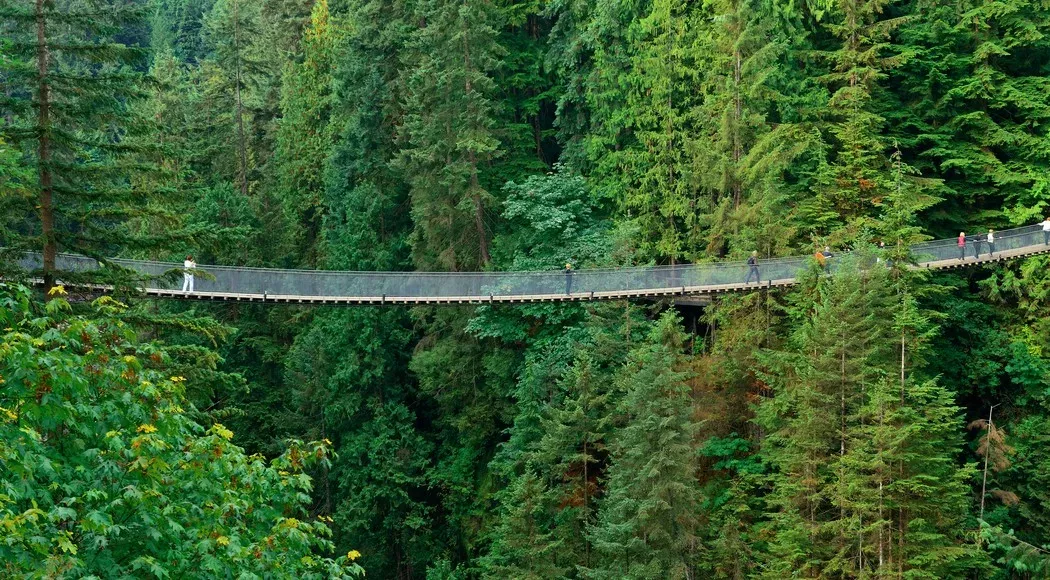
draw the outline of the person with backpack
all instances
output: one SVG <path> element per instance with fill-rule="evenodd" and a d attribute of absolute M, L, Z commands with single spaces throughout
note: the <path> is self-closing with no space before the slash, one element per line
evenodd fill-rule
<path fill-rule="evenodd" d="M 824 259 L 822 263 L 824 268 L 825 272 L 830 272 L 830 260 L 833 256 L 829 246 L 826 246 L 821 254 Z"/>
<path fill-rule="evenodd" d="M 745 284 L 749 284 L 752 276 L 753 274 L 757 283 L 761 283 L 761 282 L 757 261 L 758 251 L 753 251 L 747 260 L 748 269 L 748 273 L 745 279 Z"/>

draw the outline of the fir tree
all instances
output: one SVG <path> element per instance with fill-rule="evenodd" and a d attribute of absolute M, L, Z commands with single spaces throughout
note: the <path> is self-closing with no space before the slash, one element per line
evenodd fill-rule
<path fill-rule="evenodd" d="M 593 565 L 584 575 L 593 578 L 687 578 L 694 569 L 699 547 L 696 542 L 698 501 L 694 439 L 697 426 L 692 417 L 686 360 L 681 351 L 684 339 L 677 317 L 667 313 L 659 321 L 648 340 L 633 351 L 623 374 L 621 387 L 626 393 L 620 410 L 627 416 L 627 423 L 617 433 L 611 445 L 612 459 L 597 522 L 589 534 L 596 552 Z"/>
<path fill-rule="evenodd" d="M 816 135 L 797 118 L 782 113 L 779 108 L 792 109 L 795 105 L 784 91 L 799 91 L 788 84 L 793 72 L 787 67 L 789 49 L 803 46 L 803 38 L 788 41 L 792 33 L 801 36 L 774 16 L 774 7 L 765 2 L 752 0 L 715 1 L 705 5 L 697 40 L 697 82 L 702 91 L 702 98 L 698 104 L 698 129 L 711 140 L 693 144 L 698 184 L 702 189 L 698 227 L 705 229 L 706 252 L 719 255 L 735 250 L 740 253 L 758 249 L 761 255 L 772 256 L 784 253 L 793 234 L 785 181 L 787 171 L 802 153 L 818 144 Z"/>
<path fill-rule="evenodd" d="M 162 246 L 178 226 L 143 235 L 124 226 L 131 220 L 151 215 L 175 224 L 179 223 L 162 205 L 148 203 L 159 191 L 142 189 L 134 177 L 157 169 L 135 157 L 143 152 L 140 140 L 134 147 L 136 132 L 149 130 L 149 124 L 128 123 L 130 106 L 145 96 L 144 49 L 118 41 L 124 31 L 140 23 L 145 17 L 142 4 L 113 1 L 87 4 L 58 0 L 0 4 L 0 27 L 4 32 L 2 68 L 6 88 L 0 99 L 6 114 L 0 129 L 0 138 L 22 153 L 35 178 L 30 191 L 13 210 L 23 224 L 7 242 L 17 249 L 35 248 L 42 251 L 42 275 L 47 289 L 60 277 L 72 281 L 80 276 L 58 270 L 56 259 L 60 250 L 104 258 L 126 251 Z M 110 268 L 93 276 L 108 277 Z"/>
<path fill-rule="evenodd" d="M 500 15 L 487 0 L 460 3 L 444 0 L 420 3 L 415 17 L 426 24 L 413 34 L 409 56 L 413 65 L 404 71 L 405 113 L 401 151 L 397 160 L 411 188 L 414 256 L 417 265 L 467 271 L 491 262 L 490 249 L 491 232 L 487 210 L 494 200 L 491 187 L 484 175 L 486 165 L 504 153 L 496 134 L 493 74 L 500 65 L 503 50 L 496 41 Z"/>
<path fill-rule="evenodd" d="M 773 429 L 765 453 L 777 470 L 772 477 L 773 492 L 769 498 L 775 539 L 770 546 L 764 574 L 776 578 L 795 568 L 806 576 L 906 575 L 933 578 L 962 574 L 977 561 L 958 529 L 967 514 L 966 481 L 973 476 L 972 468 L 959 469 L 953 462 L 958 452 L 958 411 L 948 390 L 921 376 L 921 351 L 932 330 L 929 321 L 918 313 L 915 301 L 906 293 L 890 294 L 894 287 L 885 268 L 862 270 L 846 266 L 822 284 L 820 302 L 814 305 L 811 320 L 802 324 L 792 351 L 773 358 L 780 361 L 778 392 L 760 411 L 761 424 Z M 891 329 L 880 322 L 891 315 L 896 325 Z"/>
<path fill-rule="evenodd" d="M 886 76 L 887 71 L 898 64 L 902 57 L 900 49 L 890 44 L 890 32 L 903 22 L 906 18 L 886 18 L 883 13 L 889 2 L 885 0 L 845 0 L 836 3 L 833 18 L 824 26 L 838 43 L 820 54 L 830 70 L 819 79 L 830 91 L 826 112 L 825 139 L 831 146 L 833 152 L 827 164 L 818 170 L 816 194 L 805 207 L 808 219 L 824 233 L 841 226 L 859 227 L 857 220 L 872 217 L 876 205 L 887 192 L 890 175 L 886 153 L 888 145 L 882 136 L 885 120 L 880 109 L 880 83 Z"/>
<path fill-rule="evenodd" d="M 392 165 L 399 151 L 395 139 L 403 117 L 402 98 L 401 55 L 405 52 L 411 29 L 407 22 L 411 15 L 405 10 L 391 10 L 384 1 L 364 0 L 350 3 L 345 16 L 346 24 L 334 46 L 331 130 L 335 140 L 325 167 L 326 242 L 331 267 L 365 270 L 403 269 L 408 263 L 408 236 L 412 228 L 409 212 L 398 211 L 408 200 L 408 187 Z"/>
<path fill-rule="evenodd" d="M 318 265 L 324 209 L 324 169 L 333 141 L 330 119 L 332 99 L 331 92 L 335 34 L 328 9 L 328 0 L 320 0 L 314 6 L 310 25 L 305 31 L 303 43 L 303 61 L 286 65 L 281 86 L 281 116 L 276 129 L 274 160 L 278 193 L 293 240 L 290 250 L 302 265 Z"/>
<path fill-rule="evenodd" d="M 480 563 L 485 571 L 483 578 L 517 578 L 533 580 L 564 578 L 571 568 L 559 565 L 565 558 L 562 541 L 555 538 L 549 522 L 551 517 L 545 485 L 529 468 L 508 486 L 505 509 L 494 532 L 494 545 L 490 553 L 481 559 Z"/>
<path fill-rule="evenodd" d="M 204 18 L 201 34 L 213 68 L 213 89 L 222 102 L 221 106 L 226 112 L 220 116 L 228 121 L 227 127 L 233 139 L 233 165 L 232 179 L 241 195 L 247 196 L 251 190 L 249 183 L 255 179 L 250 151 L 251 147 L 250 141 L 254 130 L 251 117 L 252 108 L 259 106 L 252 101 L 252 90 L 258 83 L 266 63 L 259 60 L 258 47 L 255 43 L 261 32 L 261 4 L 244 0 L 217 0 Z"/>
<path fill-rule="evenodd" d="M 901 39 L 917 55 L 894 76 L 902 103 L 894 115 L 902 142 L 914 151 L 908 161 L 945 180 L 937 195 L 946 201 L 928 216 L 939 232 L 953 233 L 977 222 L 1029 223 L 1045 216 L 1046 167 L 1050 160 L 1039 145 L 1045 138 L 1048 93 L 1044 74 L 1049 46 L 1043 32 L 1050 22 L 1050 10 L 1035 2 L 965 2 L 949 6 L 933 2 L 914 2 L 912 12 L 923 16 L 901 29 Z"/>
<path fill-rule="evenodd" d="M 627 86 L 624 114 L 636 145 L 620 151 L 613 150 L 605 153 L 621 173 L 621 180 L 627 187 L 622 210 L 634 218 L 641 236 L 639 248 L 642 256 L 668 260 L 672 263 L 695 254 L 697 245 L 697 186 L 691 157 L 699 146 L 690 138 L 695 106 L 692 88 L 698 77 L 693 35 L 697 26 L 687 7 L 671 0 L 654 0 L 649 13 L 630 26 L 628 33 L 632 49 L 630 70 L 622 80 Z"/>

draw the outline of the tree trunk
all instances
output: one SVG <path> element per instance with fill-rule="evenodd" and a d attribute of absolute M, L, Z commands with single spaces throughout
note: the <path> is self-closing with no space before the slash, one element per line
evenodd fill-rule
<path fill-rule="evenodd" d="M 480 187 L 477 172 L 477 160 L 475 151 L 471 149 L 468 153 L 468 159 L 470 166 L 470 190 L 474 207 L 475 219 L 475 225 L 479 240 L 479 254 L 483 266 L 487 266 L 491 262 L 486 233 L 484 225 L 484 211 L 479 193 Z M 473 69 L 468 41 L 469 36 L 464 33 L 463 38 L 465 81 L 464 87 L 468 105 L 472 102 L 472 84 L 471 77 Z"/>
<path fill-rule="evenodd" d="M 469 159 L 472 167 L 471 174 L 471 184 L 472 196 L 475 213 L 475 224 L 479 240 L 479 249 L 482 266 L 486 266 L 491 262 L 486 232 L 484 224 L 484 210 L 478 190 L 480 189 L 480 185 L 478 181 L 477 174 L 475 154 L 472 150 L 469 154 Z"/>
<path fill-rule="evenodd" d="M 234 47 L 235 53 L 235 82 L 234 86 L 235 98 L 235 109 L 237 133 L 236 137 L 238 149 L 238 177 L 239 187 L 242 195 L 248 196 L 247 169 L 247 158 L 246 141 L 243 118 L 243 104 L 241 92 L 242 78 L 239 9 L 239 1 L 234 1 L 233 6 Z"/>
<path fill-rule="evenodd" d="M 985 446 L 984 461 L 982 480 L 982 490 L 980 504 L 979 520 L 983 521 L 983 517 L 985 505 L 986 489 L 988 466 L 992 441 L 991 437 L 993 426 L 992 420 L 994 407 L 997 405 L 992 405 L 989 410 L 989 418 L 985 437 L 987 442 Z"/>
<path fill-rule="evenodd" d="M 734 87 L 733 91 L 734 109 L 734 119 L 732 131 L 732 156 L 733 160 L 732 171 L 732 188 L 734 200 L 734 209 L 740 206 L 742 194 L 742 188 L 739 180 L 740 162 L 742 156 L 741 131 L 742 105 L 741 89 L 742 71 L 742 56 L 739 48 L 734 48 L 733 62 L 734 70 Z M 739 6 L 734 6 L 734 14 L 736 19 L 735 44 L 739 44 L 743 26 Z"/>
<path fill-rule="evenodd" d="M 49 61 L 50 57 L 46 30 L 44 8 L 45 0 L 36 0 L 35 13 L 37 40 L 36 55 L 37 59 L 38 103 L 38 163 L 40 190 L 39 202 L 43 241 L 43 274 L 45 295 L 49 296 L 55 281 L 57 242 L 55 230 L 53 199 L 52 149 L 51 138 Z"/>

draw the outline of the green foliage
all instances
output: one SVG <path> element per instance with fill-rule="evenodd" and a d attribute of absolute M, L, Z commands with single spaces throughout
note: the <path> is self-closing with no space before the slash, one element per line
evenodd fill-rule
<path fill-rule="evenodd" d="M 493 204 L 492 186 L 484 174 L 484 167 L 505 153 L 496 134 L 493 72 L 499 67 L 502 50 L 497 41 L 498 13 L 491 4 L 483 2 L 463 3 L 437 0 L 420 4 L 412 16 L 426 23 L 411 36 L 406 57 L 414 65 L 403 73 L 405 113 L 402 142 L 398 162 L 411 189 L 412 213 L 415 229 L 412 237 L 415 262 L 421 266 L 455 271 L 485 266 L 490 262 L 491 229 L 487 225 L 486 213 Z"/>
<path fill-rule="evenodd" d="M 0 548 L 0 564 L 6 577 L 138 575 L 170 576 L 219 575 L 233 569 L 246 576 L 292 575 L 316 578 L 357 576 L 361 571 L 351 557 L 324 556 L 332 549 L 327 525 L 304 514 L 312 483 L 302 471 L 314 463 L 327 464 L 329 451 L 323 444 L 291 441 L 286 452 L 272 461 L 246 454 L 231 442 L 233 433 L 217 422 L 207 429 L 189 419 L 183 376 L 171 376 L 164 350 L 136 341 L 132 330 L 112 317 L 121 308 L 108 298 L 98 301 L 99 312 L 91 318 L 68 314 L 69 304 L 62 299 L 51 300 L 43 313 L 24 288 L 4 286 L 0 322 L 5 329 L 0 349 L 0 378 L 4 386 L 0 400 L 0 526 L 5 532 Z"/>
<path fill-rule="evenodd" d="M 66 251 L 106 258 L 129 249 L 155 249 L 169 243 L 178 233 L 180 218 L 157 199 L 177 194 L 147 178 L 161 171 L 152 158 L 154 147 L 141 137 L 152 129 L 151 119 L 132 119 L 133 106 L 145 96 L 144 50 L 124 35 L 142 24 L 144 3 L 43 1 L 0 3 L 0 26 L 5 40 L 0 44 L 0 73 L 5 81 L 0 103 L 5 115 L 0 127 L 0 139 L 21 154 L 21 164 L 33 178 L 23 174 L 19 184 L 6 184 L 4 195 L 5 245 L 14 249 L 43 251 L 42 273 L 48 288 L 57 276 L 56 253 Z M 164 224 L 158 231 L 142 232 L 133 223 L 143 220 Z M 108 268 L 94 273 L 95 278 L 125 277 L 119 268 Z M 66 271 L 66 281 L 84 277 Z"/>
<path fill-rule="evenodd" d="M 911 269 L 910 243 L 1039 219 L 1046 215 L 1048 8 L 1025 0 L 943 2 L 928 0 L 716 0 L 676 2 L 287 0 L 42 1 L 51 75 L 40 77 L 33 2 L 0 2 L 4 116 L 0 123 L 0 243 L 8 257 L 43 240 L 41 169 L 53 174 L 54 248 L 168 260 L 192 252 L 200 262 L 359 270 L 561 270 L 567 261 L 576 269 L 804 254 L 829 244 L 837 256 L 831 277 L 813 264 L 796 288 L 718 297 L 713 303 L 558 303 L 412 310 L 303 308 L 146 302 L 76 324 L 134 327 L 143 341 L 132 348 L 163 354 L 147 368 L 188 379 L 175 385 L 150 379 L 166 400 L 184 396 L 186 432 L 161 429 L 168 403 L 129 398 L 157 434 L 224 451 L 215 467 L 282 483 L 262 459 L 244 457 L 217 431 L 200 431 L 192 421 L 233 425 L 238 444 L 280 462 L 287 438 L 329 440 L 337 453 L 293 473 L 287 490 L 233 488 L 229 476 L 154 489 L 172 506 L 186 500 L 210 510 L 202 494 L 236 493 L 258 506 L 243 522 L 214 517 L 209 526 L 243 525 L 248 543 L 283 509 L 329 517 L 337 553 L 357 551 L 372 576 L 400 578 L 549 577 L 1037 577 L 1050 524 L 1046 446 L 1050 361 L 1047 260 L 1041 257 L 934 276 Z M 968 462 L 992 458 L 981 524 L 980 481 Z M 50 120 L 39 119 L 41 80 L 52 89 Z M 176 518 L 144 498 L 131 505 L 155 518 Z M 995 428 L 965 432 L 995 404 Z M 231 530 L 176 543 L 182 554 Z M 130 554 L 134 548 L 123 531 L 105 540 Z M 279 553 L 305 555 L 312 540 L 297 541 Z M 225 552 L 210 544 L 183 566 Z M 51 137 L 52 160 L 41 162 L 40 137 Z M 223 554 L 228 569 L 263 574 Z M 27 484 L 18 493 L 53 494 L 55 490 Z M 73 530 L 69 519 L 50 524 L 51 532 Z M 61 457 L 83 457 L 72 442 Z M 89 376 L 73 368 L 70 385 Z"/>
<path fill-rule="evenodd" d="M 973 466 L 960 468 L 953 463 L 960 450 L 958 412 L 947 389 L 916 374 L 915 355 L 929 336 L 929 321 L 916 311 L 916 304 L 906 293 L 893 300 L 887 268 L 866 270 L 846 263 L 832 277 L 819 282 L 820 295 L 807 320 L 799 325 L 789 350 L 770 355 L 766 377 L 776 388 L 775 396 L 759 408 L 759 422 L 771 432 L 763 453 L 774 470 L 769 476 L 772 539 L 764 575 L 777 578 L 795 569 L 808 578 L 829 574 L 856 576 L 906 571 L 912 577 L 936 578 L 961 574 L 979 560 L 959 532 L 969 504 L 966 483 L 974 477 Z M 893 315 L 894 327 L 880 322 Z"/>
<path fill-rule="evenodd" d="M 598 521 L 589 533 L 597 554 L 586 575 L 593 578 L 690 578 L 699 547 L 697 540 L 699 494 L 695 479 L 697 466 L 694 442 L 697 426 L 692 417 L 693 411 L 689 396 L 689 376 L 682 351 L 684 338 L 678 318 L 667 313 L 657 323 L 647 341 L 632 351 L 618 387 L 626 392 L 618 411 L 626 416 L 625 424 L 613 438 L 611 445 L 612 458 L 608 473 L 608 495 L 602 500 Z"/>
<path fill-rule="evenodd" d="M 291 246 L 299 264 L 316 266 L 320 260 L 315 255 L 321 252 L 324 188 L 324 167 L 333 142 L 330 120 L 333 46 L 336 38 L 326 0 L 322 0 L 315 5 L 310 25 L 304 33 L 303 62 L 289 64 L 285 69 L 281 86 L 281 116 L 276 132 L 274 158 L 284 214 L 292 231 L 284 235 L 293 238 Z"/>

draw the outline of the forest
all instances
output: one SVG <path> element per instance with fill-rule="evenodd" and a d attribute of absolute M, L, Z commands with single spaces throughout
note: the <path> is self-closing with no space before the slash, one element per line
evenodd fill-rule
<path fill-rule="evenodd" d="M 911 267 L 913 242 L 1040 223 L 1050 214 L 1050 3 L 1023 0 L 0 0 L 0 577 L 521 579 L 1050 578 L 1050 254 L 939 272 Z M 581 270 L 812 255 L 826 246 L 843 256 L 831 275 L 812 258 L 795 286 L 719 295 L 709 301 L 643 300 L 459 306 L 308 306 L 156 300 L 141 295 L 138 275 L 105 260 L 110 257 L 310 270 L 468 272 Z M 98 258 L 105 267 L 89 272 L 61 270 L 65 252 Z M 21 268 L 26 251 L 41 253 L 40 268 Z"/>

